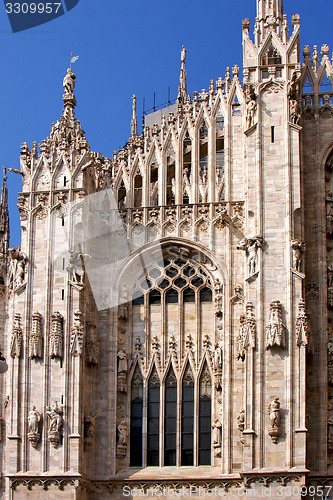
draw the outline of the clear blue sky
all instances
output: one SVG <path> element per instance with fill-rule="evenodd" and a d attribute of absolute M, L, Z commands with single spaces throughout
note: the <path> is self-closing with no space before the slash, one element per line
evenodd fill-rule
<path fill-rule="evenodd" d="M 183 43 L 187 49 L 186 65 L 189 91 L 208 89 L 210 78 L 224 77 L 226 66 L 242 65 L 241 22 L 244 17 L 250 18 L 252 33 L 256 7 L 256 0 L 211 0 L 207 2 L 176 0 L 159 1 L 145 0 L 80 0 L 79 4 L 65 15 L 39 27 L 13 34 L 2 1 L 0 5 L 0 56 L 2 73 L 0 86 L 1 112 L 0 147 L 1 165 L 19 169 L 20 144 L 25 141 L 31 146 L 32 141 L 40 142 L 49 135 L 51 122 L 55 122 L 62 113 L 62 80 L 68 66 L 70 50 L 81 57 L 72 67 L 77 76 L 75 93 L 77 98 L 76 117 L 80 120 L 91 148 L 109 156 L 126 142 L 130 133 L 131 97 L 134 92 L 137 96 L 139 121 L 141 121 L 142 99 L 146 97 L 146 107 L 153 106 L 153 93 L 156 92 L 156 104 L 167 101 L 168 85 L 171 89 L 171 98 L 176 97 L 180 64 L 180 50 Z M 284 9 L 291 29 L 291 14 L 298 12 L 301 16 L 301 46 L 328 43 L 333 48 L 332 20 L 333 8 L 332 0 L 284 0 Z M 9 174 L 8 178 L 12 245 L 20 244 L 19 215 L 16 207 L 17 193 L 20 189 L 20 176 Z"/>

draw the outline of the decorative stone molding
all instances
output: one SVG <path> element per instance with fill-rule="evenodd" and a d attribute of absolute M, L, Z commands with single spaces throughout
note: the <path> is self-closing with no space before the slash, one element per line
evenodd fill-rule
<path fill-rule="evenodd" d="M 296 343 L 298 347 L 307 346 L 308 350 L 311 351 L 313 346 L 311 341 L 312 339 L 310 323 L 309 316 L 305 308 L 305 302 L 301 297 L 298 308 L 298 313 L 296 319 Z"/>
<path fill-rule="evenodd" d="M 272 301 L 270 305 L 270 316 L 269 323 L 266 328 L 266 349 L 276 346 L 281 348 L 285 348 L 285 336 L 286 328 L 282 320 L 282 307 L 280 301 Z"/>
<path fill-rule="evenodd" d="M 83 314 L 80 310 L 74 313 L 74 324 L 71 330 L 71 337 L 70 352 L 72 356 L 81 356 L 83 352 L 84 336 Z"/>
<path fill-rule="evenodd" d="M 237 426 L 238 429 L 241 434 L 241 438 L 240 440 L 243 445 L 244 443 L 244 438 L 243 434 L 245 426 L 245 412 L 243 409 L 239 411 L 236 416 Z"/>
<path fill-rule="evenodd" d="M 28 415 L 28 432 L 27 436 L 30 443 L 31 443 L 32 447 L 36 449 L 40 439 L 39 424 L 40 426 L 41 417 L 40 413 L 37 411 L 35 406 L 33 406 Z"/>
<path fill-rule="evenodd" d="M 275 397 L 268 406 L 270 422 L 270 427 L 268 431 L 268 433 L 270 436 L 274 444 L 276 444 L 280 435 L 281 431 L 280 426 L 280 406 L 281 404 L 278 397 Z"/>
<path fill-rule="evenodd" d="M 63 423 L 62 410 L 58 406 L 56 401 L 53 407 L 47 406 L 45 410 L 46 410 L 46 415 L 50 418 L 50 423 L 48 431 L 48 438 L 54 448 L 57 448 L 61 440 L 61 430 Z"/>
<path fill-rule="evenodd" d="M 98 366 L 99 358 L 99 343 L 97 338 L 96 327 L 93 323 L 88 323 L 87 329 L 86 348 L 86 364 L 89 366 Z"/>
<path fill-rule="evenodd" d="M 51 359 L 58 358 L 62 359 L 63 355 L 63 316 L 58 311 L 51 315 L 51 324 L 49 340 L 49 356 Z"/>
<path fill-rule="evenodd" d="M 23 334 L 21 324 L 21 314 L 19 313 L 15 313 L 13 323 L 11 339 L 10 346 L 10 356 L 13 358 L 17 357 L 18 359 L 21 355 L 21 353 Z"/>
<path fill-rule="evenodd" d="M 39 359 L 43 357 L 43 348 L 42 325 L 42 317 L 39 312 L 35 312 L 32 316 L 32 324 L 31 331 L 29 337 L 29 359 Z"/>

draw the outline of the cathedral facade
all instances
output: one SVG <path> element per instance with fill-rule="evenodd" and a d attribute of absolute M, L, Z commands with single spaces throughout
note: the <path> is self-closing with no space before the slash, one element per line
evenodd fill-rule
<path fill-rule="evenodd" d="M 190 496 L 272 498 L 333 497 L 333 469 L 333 69 L 328 46 L 300 49 L 300 15 L 293 15 L 290 28 L 280 0 L 258 0 L 253 40 L 248 19 L 243 20 L 243 82 L 237 65 L 204 90 L 188 95 L 186 72 L 186 48 L 182 48 L 177 103 L 145 116 L 144 132 L 139 136 L 134 95 L 131 134 L 124 148 L 109 157 L 92 151 L 75 114 L 75 74 L 69 69 L 64 79 L 64 112 L 42 144 L 22 144 L 20 160 L 22 184 L 17 203 L 21 219 L 21 248 L 9 248 L 6 171 L 1 195 L 0 226 L 1 259 L 0 278 L 0 342 L 9 370 L 0 376 L 2 405 L 0 453 L 2 498 L 14 500 L 40 499 L 91 500 L 143 496 Z"/>

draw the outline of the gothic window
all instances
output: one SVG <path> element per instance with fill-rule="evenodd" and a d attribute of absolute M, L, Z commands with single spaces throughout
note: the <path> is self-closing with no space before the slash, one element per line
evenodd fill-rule
<path fill-rule="evenodd" d="M 278 51 L 273 45 L 271 42 L 264 56 L 263 57 L 262 65 L 267 66 L 274 66 L 279 65 L 283 62 L 281 56 Z"/>
<path fill-rule="evenodd" d="M 199 130 L 199 168 L 200 166 L 199 173 L 199 202 L 205 202 L 207 198 L 206 194 L 207 188 L 208 164 L 208 129 L 205 121 L 203 121 Z"/>
<path fill-rule="evenodd" d="M 131 306 L 133 315 L 129 321 L 133 334 L 133 351 L 138 337 L 147 350 L 147 356 L 158 355 L 160 376 L 155 366 L 147 378 L 146 391 L 142 391 L 143 383 L 141 372 L 136 368 L 132 379 L 130 441 L 131 465 L 139 467 L 141 463 L 151 466 L 186 466 L 209 465 L 211 458 L 211 421 L 212 387 L 210 371 L 206 362 L 200 373 L 195 372 L 187 360 L 182 377 L 180 373 L 182 368 L 178 366 L 178 375 L 174 364 L 167 361 L 174 356 L 179 360 L 185 359 L 189 348 L 195 357 L 202 349 L 203 339 L 212 334 L 212 325 L 214 321 L 213 284 L 209 275 L 199 264 L 189 259 L 169 256 L 147 267 L 134 281 Z M 137 456 L 131 457 L 134 452 Z"/>
<path fill-rule="evenodd" d="M 194 379 L 189 363 L 187 366 L 182 383 L 182 416 L 181 420 L 182 424 L 181 441 L 181 465 L 188 466 L 193 465 L 194 453 Z"/>
<path fill-rule="evenodd" d="M 118 190 L 118 208 L 121 209 L 125 208 L 126 206 L 126 190 L 123 179 Z"/>
<path fill-rule="evenodd" d="M 205 364 L 200 378 L 199 397 L 199 465 L 211 465 L 211 397 L 212 387 L 211 378 L 206 362 Z"/>
<path fill-rule="evenodd" d="M 303 94 L 310 93 L 312 93 L 312 84 L 309 78 L 309 76 L 307 76 L 304 82 L 303 87 Z"/>
<path fill-rule="evenodd" d="M 157 206 L 158 204 L 158 163 L 155 154 L 150 165 L 150 205 L 153 206 Z"/>
<path fill-rule="evenodd" d="M 320 83 L 320 92 L 332 92 L 332 83 L 329 79 L 326 73 L 326 71 Z"/>
<path fill-rule="evenodd" d="M 130 453 L 130 465 L 136 467 L 142 467 L 142 434 L 143 412 L 143 379 L 139 368 L 137 365 L 132 379 L 131 390 L 131 425 L 130 430 L 131 434 Z"/>
<path fill-rule="evenodd" d="M 142 176 L 139 174 L 137 174 L 134 179 L 134 207 L 141 207 L 142 205 Z"/>
<path fill-rule="evenodd" d="M 192 144 L 190 136 L 187 130 L 183 142 L 183 195 L 182 204 L 186 204 L 190 202 L 190 192 L 191 174 L 191 170 L 192 154 L 191 150 L 192 148 Z"/>
<path fill-rule="evenodd" d="M 219 107 L 216 114 L 216 159 L 215 180 L 217 191 L 217 197 L 218 201 L 223 201 L 224 199 L 223 181 L 224 171 L 224 160 L 225 156 L 224 151 L 224 117 L 221 108 Z"/>
<path fill-rule="evenodd" d="M 148 386 L 148 400 L 147 423 L 147 466 L 159 466 L 159 419 L 160 397 L 160 381 L 155 367 L 149 379 Z"/>
<path fill-rule="evenodd" d="M 167 205 L 174 204 L 175 202 L 175 153 L 171 143 L 168 148 L 166 153 L 167 173 L 167 186 L 166 201 Z"/>
<path fill-rule="evenodd" d="M 177 432 L 177 380 L 171 366 L 165 382 L 165 410 L 164 433 L 164 466 L 176 466 Z"/>

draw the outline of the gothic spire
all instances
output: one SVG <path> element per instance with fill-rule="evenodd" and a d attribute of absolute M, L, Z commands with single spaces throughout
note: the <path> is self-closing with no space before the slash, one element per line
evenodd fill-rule
<path fill-rule="evenodd" d="M 181 51 L 181 65 L 179 83 L 178 95 L 177 99 L 179 103 L 185 103 L 187 92 L 187 73 L 185 68 L 186 52 L 187 52 L 185 47 L 183 44 Z"/>
<path fill-rule="evenodd" d="M 132 97 L 132 109 L 131 128 L 131 136 L 133 137 L 137 136 L 137 125 L 136 106 L 136 97 L 134 94 Z"/>
<path fill-rule="evenodd" d="M 1 189 L 0 212 L 0 262 L 5 264 L 7 257 L 7 253 L 9 246 L 9 215 L 7 199 L 8 200 L 7 180 L 6 169 L 7 168 L 3 167 L 3 184 Z"/>
<path fill-rule="evenodd" d="M 257 16 L 256 21 L 259 23 L 258 30 L 260 26 L 260 32 L 262 36 L 261 40 L 262 42 L 265 37 L 266 32 L 272 29 L 276 30 L 280 35 L 281 33 L 283 18 L 283 0 L 257 0 Z"/>

